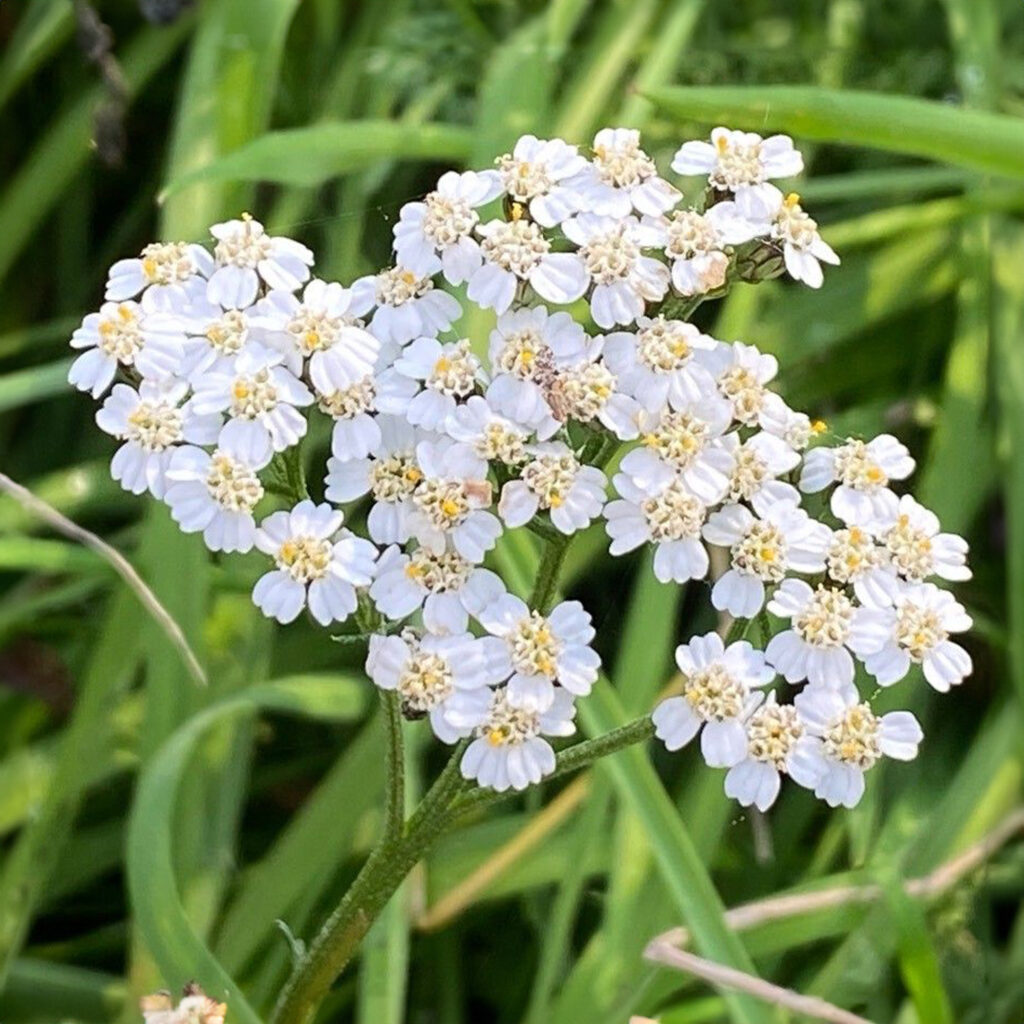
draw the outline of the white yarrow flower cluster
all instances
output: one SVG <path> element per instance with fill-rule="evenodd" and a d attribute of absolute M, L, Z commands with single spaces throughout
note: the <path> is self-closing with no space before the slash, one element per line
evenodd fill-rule
<path fill-rule="evenodd" d="M 715 129 L 710 140 L 683 143 L 671 166 L 678 175 L 707 177 L 695 206 L 685 206 L 680 185 L 663 176 L 634 129 L 608 128 L 587 148 L 525 134 L 490 169 L 446 172 L 428 194 L 403 206 L 393 230 L 393 263 L 348 285 L 315 277 L 311 250 L 246 216 L 211 227 L 213 244 L 155 243 L 111 268 L 102 305 L 74 334 L 70 383 L 103 401 L 97 424 L 119 442 L 110 471 L 126 489 L 162 500 L 184 532 L 199 533 L 211 551 L 260 552 L 268 561 L 251 594 L 263 614 L 287 624 L 304 614 L 322 628 L 353 620 L 369 647 L 366 672 L 411 718 L 424 717 L 442 743 L 464 742 L 462 773 L 485 788 L 521 790 L 555 771 L 554 739 L 574 733 L 575 701 L 588 695 L 601 669 L 590 615 L 577 600 L 556 602 L 552 578 L 527 603 L 487 564 L 506 530 L 529 529 L 557 548 L 588 527 L 604 528 L 615 556 L 649 546 L 657 579 L 668 584 L 708 579 L 713 563 L 726 565 L 709 587 L 712 607 L 736 619 L 750 638 L 695 637 L 677 650 L 682 689 L 653 713 L 657 735 L 674 751 L 698 736 L 707 764 L 728 769 L 725 791 L 743 803 L 769 807 L 787 774 L 832 804 L 853 804 L 878 757 L 913 757 L 921 732 L 908 712 L 876 716 L 854 688 L 859 674 L 891 687 L 917 666 L 935 690 L 949 690 L 971 671 L 970 656 L 954 638 L 972 624 L 962 606 L 938 582 L 968 579 L 966 544 L 899 487 L 915 466 L 906 448 L 891 435 L 818 445 L 822 427 L 770 390 L 779 363 L 752 345 L 718 340 L 688 318 L 700 301 L 778 271 L 817 288 L 823 263 L 839 262 L 796 197 L 771 183 L 803 170 L 791 139 Z M 306 486 L 307 448 L 330 434 L 330 453 Z M 480 316 L 462 319 L 466 303 L 494 317 L 488 337 L 473 335 Z M 801 690 L 792 703 L 780 700 L 778 677 Z M 769 636 L 767 612 L 785 621 Z"/>

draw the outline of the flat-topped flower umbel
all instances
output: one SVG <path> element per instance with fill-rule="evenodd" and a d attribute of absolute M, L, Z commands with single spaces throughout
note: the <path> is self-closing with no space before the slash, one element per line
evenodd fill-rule
<path fill-rule="evenodd" d="M 720 625 L 678 646 L 676 690 L 652 715 L 657 736 L 674 751 L 698 736 L 707 765 L 724 769 L 725 792 L 745 806 L 770 807 L 787 777 L 832 804 L 851 806 L 863 790 L 863 775 L 880 756 L 913 757 L 921 738 L 916 719 L 874 711 L 876 692 L 920 676 L 938 692 L 960 684 L 971 671 L 968 610 L 943 585 L 970 579 L 967 544 L 904 490 L 915 459 L 893 434 L 833 439 L 826 424 L 787 404 L 774 389 L 781 360 L 754 344 L 714 336 L 728 329 L 696 307 L 748 282 L 789 274 L 780 287 L 819 286 L 838 258 L 787 179 L 803 171 L 803 159 L 789 137 L 713 128 L 708 139 L 682 142 L 668 170 L 632 127 L 599 129 L 589 147 L 524 133 L 489 166 L 446 171 L 397 212 L 387 265 L 350 283 L 327 280 L 305 244 L 273 234 L 248 215 L 213 225 L 208 247 L 172 239 L 146 245 L 110 268 L 100 306 L 74 333 L 70 383 L 102 402 L 96 423 L 117 441 L 110 472 L 126 490 L 165 502 L 175 522 L 215 552 L 261 552 L 267 563 L 251 592 L 259 611 L 285 625 L 301 618 L 369 647 L 366 672 L 384 694 L 389 727 L 422 716 L 440 741 L 465 745 L 450 771 L 496 791 L 521 790 L 555 771 L 557 741 L 574 733 L 575 700 L 587 699 L 617 638 L 618 598 L 608 593 L 597 624 L 577 599 L 595 580 L 582 556 L 598 543 L 665 586 L 689 584 L 683 634 Z M 652 724 L 647 716 L 612 735 L 611 745 L 647 738 Z"/>

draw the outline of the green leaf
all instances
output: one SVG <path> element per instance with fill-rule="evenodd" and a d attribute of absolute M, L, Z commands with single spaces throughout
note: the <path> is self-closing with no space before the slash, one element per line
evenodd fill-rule
<path fill-rule="evenodd" d="M 127 842 L 128 883 L 137 924 L 169 987 L 178 988 L 193 978 L 212 992 L 225 993 L 234 1020 L 240 1024 L 259 1024 L 259 1016 L 195 930 L 187 915 L 175 876 L 174 862 L 177 843 L 175 832 L 177 797 L 182 778 L 206 732 L 227 721 L 265 709 L 337 721 L 350 721 L 364 712 L 369 688 L 358 680 L 333 675 L 293 677 L 253 687 L 243 694 L 227 698 L 189 719 L 161 748 L 141 774 L 131 814 Z"/>
<path fill-rule="evenodd" d="M 786 132 L 803 138 L 848 145 L 860 145 L 927 158 L 977 170 L 1017 177 L 1024 176 L 1024 123 L 1017 117 L 963 109 L 946 104 L 909 97 L 851 90 L 836 90 L 804 86 L 755 86 L 673 87 L 653 90 L 646 95 L 658 108 L 680 119 L 762 132 Z"/>
<path fill-rule="evenodd" d="M 315 186 L 339 176 L 369 167 L 382 159 L 431 160 L 459 164 L 468 156 L 472 143 L 472 131 L 461 126 L 441 124 L 424 124 L 412 127 L 389 121 L 364 121 L 326 122 L 302 128 L 268 132 L 225 156 L 173 179 L 161 193 L 161 200 L 195 184 L 217 182 L 268 182 L 297 186 Z"/>

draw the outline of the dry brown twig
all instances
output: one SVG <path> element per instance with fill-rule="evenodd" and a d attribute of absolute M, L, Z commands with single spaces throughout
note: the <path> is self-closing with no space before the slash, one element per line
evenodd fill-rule
<path fill-rule="evenodd" d="M 146 583 L 123 555 L 96 535 L 78 525 L 26 488 L 5 474 L 0 473 L 0 490 L 10 496 L 24 508 L 61 534 L 88 547 L 110 564 L 136 596 L 146 611 L 163 631 L 180 655 L 189 673 L 198 684 L 206 686 L 207 682 L 206 674 L 178 624 Z"/>
<path fill-rule="evenodd" d="M 675 928 L 653 939 L 643 953 L 647 960 L 680 970 L 718 986 L 742 991 L 774 1004 L 832 1024 L 872 1024 L 867 1020 L 815 997 L 806 996 L 693 954 L 684 949 L 691 939 L 686 928 Z M 873 883 L 859 886 L 842 886 L 816 891 L 769 898 L 730 909 L 724 915 L 726 924 L 736 932 L 783 918 L 852 904 L 873 902 L 883 895 L 882 887 Z M 987 835 L 925 876 L 905 882 L 903 888 L 908 896 L 923 899 L 934 898 L 944 893 L 985 862 L 1016 834 L 1024 829 L 1024 807 L 1012 812 Z"/>

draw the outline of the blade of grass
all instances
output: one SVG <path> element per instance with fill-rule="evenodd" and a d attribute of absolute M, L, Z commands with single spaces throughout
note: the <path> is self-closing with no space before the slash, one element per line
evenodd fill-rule
<path fill-rule="evenodd" d="M 674 87 L 652 90 L 647 97 L 661 110 L 682 120 L 718 124 L 765 133 L 781 131 L 805 138 L 845 145 L 861 145 L 930 159 L 977 170 L 1017 177 L 1024 176 L 1024 125 L 1015 117 L 954 107 L 947 104 L 903 96 L 851 90 L 837 90 L 803 86 L 733 86 Z"/>

